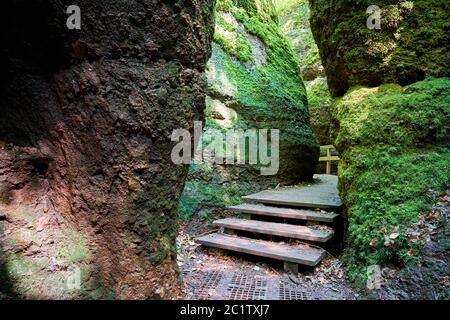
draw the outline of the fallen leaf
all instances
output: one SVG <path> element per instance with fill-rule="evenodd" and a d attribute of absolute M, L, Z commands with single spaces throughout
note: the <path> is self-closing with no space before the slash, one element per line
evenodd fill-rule
<path fill-rule="evenodd" d="M 395 232 L 391 234 L 390 234 L 389 238 L 393 240 L 395 240 L 397 237 L 398 239 L 399 233 Z"/>

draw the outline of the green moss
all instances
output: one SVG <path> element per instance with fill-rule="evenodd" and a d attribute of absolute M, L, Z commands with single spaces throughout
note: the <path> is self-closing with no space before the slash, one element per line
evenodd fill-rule
<path fill-rule="evenodd" d="M 218 4 L 218 10 L 231 13 L 239 22 L 243 24 L 248 33 L 255 35 L 263 42 L 267 55 L 267 63 L 256 69 L 249 70 L 246 65 L 233 60 L 226 48 L 222 47 L 220 51 L 215 45 L 210 63 L 214 73 L 224 75 L 227 79 L 231 79 L 237 88 L 237 111 L 240 116 L 238 121 L 240 127 L 250 127 L 279 128 L 282 132 L 281 140 L 289 141 L 289 145 L 298 144 L 316 147 L 317 144 L 309 124 L 309 115 L 306 103 L 306 90 L 303 83 L 297 58 L 289 40 L 282 35 L 276 19 L 267 18 L 276 14 L 270 10 L 268 14 L 262 15 L 263 8 L 259 10 L 257 15 L 253 10 L 248 11 L 238 5 L 234 5 L 229 1 L 220 0 Z M 257 4 L 258 7 L 265 8 L 265 5 Z M 280 125 L 280 121 L 285 122 Z"/>
<path fill-rule="evenodd" d="M 332 145 L 334 141 L 331 136 L 330 131 L 330 127 L 331 117 L 329 109 L 331 104 L 331 97 L 328 90 L 328 86 L 325 78 L 319 78 L 309 83 L 307 89 L 309 106 L 311 117 L 311 124 L 317 139 L 320 145 Z"/>
<path fill-rule="evenodd" d="M 335 143 L 343 148 L 360 145 L 369 145 L 380 143 L 405 147 L 424 146 L 428 144 L 444 143 L 448 136 L 448 123 L 450 99 L 450 80 L 446 78 L 429 79 L 404 88 L 397 85 L 385 85 L 375 88 L 356 88 L 352 90 L 339 100 L 333 110 L 335 117 L 340 119 L 339 134 Z"/>
<path fill-rule="evenodd" d="M 366 266 L 374 264 L 385 264 L 389 262 L 406 263 L 415 257 L 409 257 L 408 252 L 410 248 L 415 248 L 417 253 L 417 244 L 408 240 L 404 233 L 405 229 L 417 219 L 419 213 L 429 209 L 435 199 L 427 195 L 428 190 L 440 191 L 446 188 L 450 170 L 448 161 L 450 154 L 448 149 L 403 150 L 399 148 L 382 146 L 370 149 L 364 148 L 354 148 L 351 153 L 345 153 L 345 163 L 340 168 L 341 183 L 345 190 L 345 201 L 348 208 L 349 225 L 348 234 L 348 246 L 344 256 L 348 263 L 348 268 L 352 277 L 357 283 L 364 284 L 364 271 Z M 385 245 L 385 238 L 389 236 L 396 226 L 400 228 L 400 235 L 395 241 Z M 370 242 L 377 243 L 376 247 L 369 246 Z"/>
<path fill-rule="evenodd" d="M 236 32 L 237 30 L 234 26 L 227 21 L 226 20 L 222 15 L 218 14 L 216 16 L 216 25 L 223 27 L 226 30 L 230 32 Z"/>
<path fill-rule="evenodd" d="M 202 178 L 190 179 L 186 182 L 184 191 L 181 198 L 180 205 L 179 215 L 181 219 L 186 221 L 194 214 L 198 212 L 203 208 L 202 215 L 213 213 L 213 209 L 225 209 L 226 207 L 242 203 L 241 197 L 260 190 L 260 186 L 250 182 L 242 181 L 229 182 L 221 183 L 222 178 L 218 172 L 213 172 L 212 167 L 205 164 L 197 165 L 191 165 L 190 176 L 202 175 Z"/>
<path fill-rule="evenodd" d="M 311 49 L 308 54 L 304 62 L 306 66 L 307 65 L 312 65 L 318 61 L 320 60 L 319 52 L 317 46 L 316 47 L 315 43 L 310 43 L 309 46 Z M 310 39 L 312 40 L 311 37 Z"/>
<path fill-rule="evenodd" d="M 81 234 L 74 230 L 65 230 L 66 241 L 59 246 L 58 247 L 58 257 L 68 263 L 73 264 L 79 263 L 84 261 L 90 258 L 90 252 L 87 243 L 87 241 Z"/>
<path fill-rule="evenodd" d="M 327 107 L 331 104 L 331 96 L 329 95 L 328 86 L 326 82 L 327 81 L 320 81 L 315 84 L 313 84 L 309 87 L 307 92 L 308 94 L 308 101 L 310 109 L 314 108 Z"/>
<path fill-rule="evenodd" d="M 278 16 L 284 16 L 289 14 L 296 10 L 302 5 L 307 5 L 307 0 L 277 0 L 275 6 Z"/>
<path fill-rule="evenodd" d="M 281 17 L 280 20 L 282 31 L 285 35 L 292 39 L 295 51 L 299 58 L 301 66 L 303 70 L 308 69 L 309 66 L 319 65 L 321 64 L 320 60 L 319 51 L 311 31 L 309 22 L 310 14 L 309 6 L 307 0 L 281 0 L 276 3 L 277 11 Z"/>
<path fill-rule="evenodd" d="M 235 27 L 225 20 L 223 16 L 219 14 L 216 20 L 216 26 L 221 27 L 232 35 L 236 40 L 232 41 L 222 34 L 216 27 L 216 31 L 214 34 L 214 41 L 220 45 L 229 55 L 236 57 L 243 62 L 247 62 L 252 61 L 252 49 L 247 39 L 246 35 L 241 33 L 237 31 Z"/>
<path fill-rule="evenodd" d="M 39 270 L 36 265 L 31 262 L 30 260 L 15 254 L 8 254 L 6 261 L 5 267 L 8 272 L 8 276 L 12 279 L 21 279 L 27 274 L 35 272 Z"/>
<path fill-rule="evenodd" d="M 450 27 L 449 17 L 450 3 L 445 0 L 436 0 L 398 1 L 383 0 L 376 3 L 381 9 L 381 30 L 371 30 L 365 26 L 370 14 L 366 12 L 367 8 L 375 3 L 369 0 L 344 1 L 332 2 L 325 0 L 311 1 L 312 14 L 311 25 L 320 50 L 324 54 L 323 61 L 329 79 L 330 89 L 334 96 L 341 96 L 349 88 L 360 84 L 374 86 L 390 82 L 405 85 L 423 80 L 427 76 L 436 76 L 440 77 L 449 75 L 450 56 L 448 54 L 450 41 L 448 31 Z"/>
<path fill-rule="evenodd" d="M 308 122 L 309 114 L 306 107 L 306 94 L 305 89 L 298 80 L 288 74 L 282 72 L 275 66 L 270 64 L 261 69 L 249 72 L 244 65 L 237 63 L 217 47 L 213 47 L 213 63 L 217 73 L 224 74 L 238 84 L 238 90 L 236 98 L 239 103 L 236 110 L 240 116 L 241 124 L 240 126 L 244 126 L 243 121 L 247 123 L 246 127 L 253 127 L 256 125 L 261 128 L 277 128 L 282 129 L 281 134 L 281 140 L 291 144 L 300 144 L 314 146 L 315 140 Z M 284 123 L 279 123 L 280 119 L 284 119 Z"/>
<path fill-rule="evenodd" d="M 239 34 L 237 38 L 236 45 L 236 50 L 238 53 L 237 57 L 238 56 L 241 60 L 245 62 L 253 60 L 252 59 L 252 49 L 247 39 L 244 35 Z"/>
<path fill-rule="evenodd" d="M 277 176 L 261 177 L 259 167 L 251 165 L 237 166 L 205 166 L 193 165 L 181 199 L 179 212 L 182 219 L 187 219 L 193 214 L 199 212 L 211 212 L 241 202 L 241 196 L 281 183 L 287 183 L 309 178 L 313 173 L 316 151 L 318 156 L 318 145 L 310 126 L 306 94 L 297 58 L 290 41 L 281 34 L 276 13 L 271 1 L 267 0 L 239 1 L 218 0 L 217 7 L 216 34 L 207 72 L 209 88 L 206 110 L 206 129 L 216 129 L 223 130 L 225 126 L 235 129 L 263 128 L 280 130 L 280 169 Z M 225 110 L 229 108 L 233 116 L 218 115 L 218 110 Z M 221 125 L 219 119 L 229 120 L 226 125 Z M 217 105 L 213 105 L 215 100 L 221 101 Z M 204 139 L 203 146 L 209 143 Z"/>
<path fill-rule="evenodd" d="M 281 31 L 278 25 L 278 19 L 276 16 L 274 8 L 268 9 L 269 5 L 256 4 L 260 9 L 255 11 L 253 10 L 247 11 L 242 7 L 233 5 L 231 1 L 225 0 L 220 0 L 218 3 L 217 11 L 227 12 L 231 13 L 237 20 L 243 24 L 248 32 L 260 38 L 265 45 L 270 62 L 279 69 L 278 73 L 286 73 L 286 78 L 290 78 L 290 82 L 296 82 L 296 86 L 302 82 L 299 71 L 299 65 L 295 53 L 289 40 L 281 35 Z M 255 1 L 262 3 L 271 1 Z M 247 1 L 246 2 L 251 3 L 254 1 Z M 226 52 L 228 48 L 223 48 Z M 221 20 L 220 18 L 219 25 Z"/>
<path fill-rule="evenodd" d="M 329 134 L 330 118 L 328 108 L 331 102 L 331 98 L 329 93 L 327 84 L 324 76 L 318 49 L 311 31 L 309 20 L 310 16 L 309 4 L 307 0 L 281 0 L 276 2 L 276 7 L 277 11 L 280 16 L 280 22 L 282 33 L 291 39 L 295 50 L 299 59 L 304 79 L 311 82 L 307 83 L 307 89 L 308 101 L 312 126 L 318 142 L 322 145 L 332 144 Z"/>
<path fill-rule="evenodd" d="M 216 7 L 218 11 L 232 11 L 239 12 L 253 16 L 258 16 L 262 21 L 269 22 L 277 22 L 276 10 L 271 0 L 249 0 L 218 0 L 217 3 L 217 7 Z"/>
<path fill-rule="evenodd" d="M 406 263 L 413 258 L 406 254 L 411 247 L 417 248 L 417 244 L 409 241 L 403 231 L 418 219 L 419 214 L 432 206 L 438 193 L 448 187 L 448 180 L 450 176 L 450 151 L 448 147 L 448 123 L 450 123 L 450 79 L 444 77 L 438 79 L 427 79 L 410 86 L 386 85 L 376 88 L 355 88 L 333 104 L 333 117 L 339 121 L 339 130 L 336 141 L 342 160 L 339 167 L 341 197 L 346 206 L 348 219 L 346 259 L 352 278 L 360 284 L 364 284 L 366 266 L 373 264 L 384 264 L 388 262 Z M 386 238 L 393 232 L 394 228 L 400 229 L 400 236 L 392 242 L 384 244 Z"/>

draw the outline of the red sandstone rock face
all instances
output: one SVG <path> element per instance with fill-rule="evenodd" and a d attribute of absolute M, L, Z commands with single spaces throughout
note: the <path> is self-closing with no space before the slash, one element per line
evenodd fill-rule
<path fill-rule="evenodd" d="M 182 5 L 171 1 L 85 1 L 77 2 L 81 9 L 82 27 L 80 31 L 67 30 L 65 9 L 72 1 L 7 1 L 3 6 L 1 21 L 0 80 L 0 231 L 2 252 L 0 256 L 1 294 L 37 298 L 174 298 L 178 295 L 175 243 L 177 228 L 177 206 L 187 172 L 186 166 L 173 166 L 170 157 L 173 144 L 169 138 L 173 129 L 182 128 L 192 129 L 194 120 L 202 120 L 204 105 L 204 82 L 201 76 L 211 51 L 213 0 L 184 1 Z M 79 268 L 81 289 L 74 289 L 66 283 L 73 275 L 73 268 Z"/>

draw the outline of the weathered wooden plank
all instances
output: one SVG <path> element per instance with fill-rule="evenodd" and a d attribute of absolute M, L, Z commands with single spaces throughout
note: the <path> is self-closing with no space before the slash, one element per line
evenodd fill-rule
<path fill-rule="evenodd" d="M 329 175 L 315 175 L 315 178 L 319 180 L 319 182 L 306 186 L 297 186 L 263 191 L 258 193 L 243 197 L 244 202 L 257 203 L 263 203 L 298 207 L 315 208 L 332 209 L 339 208 L 342 204 L 338 194 L 337 185 L 338 180 L 337 176 Z"/>
<path fill-rule="evenodd" d="M 273 235 L 295 239 L 324 242 L 328 241 L 334 234 L 333 230 L 329 228 L 323 227 L 323 229 L 315 229 L 310 227 L 280 223 L 266 222 L 262 221 L 230 218 L 223 219 L 214 221 L 213 224 L 219 226 L 226 228 L 237 230 L 252 232 L 269 235 Z"/>
<path fill-rule="evenodd" d="M 303 209 L 297 209 L 278 207 L 268 206 L 261 204 L 240 204 L 242 205 L 233 206 L 228 209 L 234 212 L 245 213 L 245 214 L 267 216 L 300 220 L 314 221 L 327 222 L 332 222 L 339 215 L 335 213 L 323 213 L 311 210 Z"/>
<path fill-rule="evenodd" d="M 322 156 L 324 157 L 320 157 L 319 160 L 320 162 L 329 161 L 338 161 L 340 160 L 339 156 Z"/>
<path fill-rule="evenodd" d="M 300 264 L 311 266 L 315 266 L 322 260 L 325 255 L 325 251 L 307 246 L 306 245 L 296 246 L 260 240 L 255 240 L 246 238 L 231 236 L 217 233 L 215 234 L 207 235 L 196 239 L 197 242 L 206 246 L 214 247 L 239 252 L 250 254 L 263 257 Z"/>

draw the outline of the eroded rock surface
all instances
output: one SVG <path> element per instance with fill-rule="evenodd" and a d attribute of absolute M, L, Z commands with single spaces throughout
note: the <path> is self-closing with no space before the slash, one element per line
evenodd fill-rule
<path fill-rule="evenodd" d="M 210 54 L 214 1 L 198 0 L 180 2 L 170 1 L 78 1 L 82 20 L 81 30 L 67 30 L 65 9 L 73 2 L 62 1 L 7 1 L 2 3 L 0 65 L 1 70 L 0 129 L 0 234 L 1 238 L 0 269 L 1 273 L 0 290 L 3 295 L 30 298 L 172 298 L 178 295 L 178 273 L 175 260 L 175 240 L 177 232 L 177 208 L 188 166 L 175 166 L 169 157 L 174 143 L 170 138 L 173 129 L 193 127 L 194 119 L 201 120 L 203 116 L 205 89 L 202 73 Z"/>

